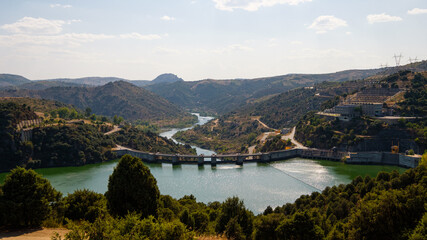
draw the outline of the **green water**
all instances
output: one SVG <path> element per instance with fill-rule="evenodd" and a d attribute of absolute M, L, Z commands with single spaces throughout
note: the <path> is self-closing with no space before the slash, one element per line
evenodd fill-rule
<path fill-rule="evenodd" d="M 214 201 L 222 201 L 231 196 L 237 196 L 244 200 L 246 206 L 256 213 L 260 213 L 269 205 L 273 207 L 292 202 L 301 195 L 324 189 L 326 186 L 330 186 L 348 183 L 357 176 L 375 176 L 380 171 L 388 171 L 397 170 L 402 173 L 406 169 L 392 166 L 381 166 L 351 165 L 335 162 L 295 158 L 293 159 L 269 164 L 245 163 L 242 167 L 231 164 L 214 167 L 207 165 L 200 167 L 196 165 L 189 165 L 173 166 L 169 164 L 148 164 L 152 173 L 157 180 L 161 194 L 167 194 L 177 198 L 187 195 L 193 194 L 198 200 L 206 203 Z M 80 167 L 67 167 L 59 168 L 39 169 L 35 170 L 48 179 L 55 188 L 65 194 L 70 193 L 77 189 L 87 188 L 103 194 L 107 190 L 108 178 L 118 161 L 113 161 L 108 163 L 87 165 Z M 1 173 L 0 182 L 4 183 L 5 173 Z"/>

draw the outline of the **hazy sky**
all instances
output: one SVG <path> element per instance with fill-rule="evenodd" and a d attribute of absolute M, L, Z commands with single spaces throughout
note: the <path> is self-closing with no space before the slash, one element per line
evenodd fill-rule
<path fill-rule="evenodd" d="M 402 53 L 402 64 L 408 63 L 409 58 L 427 59 L 427 0 L 120 0 L 0 0 L 0 73 L 10 73 L 22 75 L 30 79 L 41 79 L 63 77 L 112 76 L 138 80 L 150 80 L 162 73 L 174 73 L 186 80 L 238 78 L 250 78 L 279 75 L 290 73 L 324 73 L 348 69 L 377 68 L 382 64 L 395 65 L 392 55 Z"/>

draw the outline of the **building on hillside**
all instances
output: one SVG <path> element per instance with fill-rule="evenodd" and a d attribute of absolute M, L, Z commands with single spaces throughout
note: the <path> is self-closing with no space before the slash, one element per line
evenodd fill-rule
<path fill-rule="evenodd" d="M 360 105 L 362 109 L 362 114 L 367 115 L 373 117 L 375 117 L 382 116 L 382 112 L 383 104 L 381 103 L 361 103 Z"/>
<path fill-rule="evenodd" d="M 344 121 L 348 121 L 355 117 L 357 117 L 361 115 L 366 115 L 372 117 L 377 117 L 382 116 L 382 108 L 383 104 L 381 103 L 356 103 L 352 104 L 345 104 L 336 106 L 328 111 L 328 112 L 332 113 L 339 114 L 338 119 Z"/>

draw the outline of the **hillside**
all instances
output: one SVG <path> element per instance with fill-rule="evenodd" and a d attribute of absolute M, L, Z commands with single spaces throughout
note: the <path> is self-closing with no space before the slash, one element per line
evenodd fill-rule
<path fill-rule="evenodd" d="M 334 101 L 336 95 L 347 94 L 364 86 L 364 81 L 349 81 L 344 83 L 334 82 L 325 82 L 317 84 L 313 87 L 307 88 L 300 88 L 288 91 L 268 98 L 255 101 L 224 115 L 220 116 L 218 120 L 212 121 L 202 126 L 187 131 L 183 133 L 177 133 L 174 137 L 181 141 L 212 149 L 221 152 L 247 152 L 249 147 L 255 145 L 260 144 L 261 134 L 264 132 L 270 132 L 274 129 L 280 129 L 294 126 L 307 111 L 320 110 L 325 102 Z M 262 127 L 259 121 L 267 125 L 270 128 Z M 255 128 L 248 128 L 244 126 L 258 126 Z M 261 145 L 258 149 L 262 149 Z"/>
<path fill-rule="evenodd" d="M 298 87 L 311 86 L 316 83 L 326 81 L 333 81 L 340 82 L 350 80 L 362 79 L 376 74 L 379 70 L 350 70 L 346 71 L 328 74 L 292 74 L 281 76 L 252 79 L 242 80 L 214 80 L 210 79 L 192 82 L 177 82 L 169 84 L 155 85 L 146 86 L 147 89 L 169 100 L 169 101 L 192 111 L 207 112 L 215 114 L 222 114 L 240 107 L 245 104 L 256 99 L 284 92 Z"/>
<path fill-rule="evenodd" d="M 0 98 L 0 172 L 9 170 L 17 166 L 31 168 L 61 166 L 78 166 L 91 163 L 96 163 L 114 159 L 116 155 L 110 151 L 116 144 L 144 151 L 155 152 L 189 154 L 195 154 L 195 150 L 189 146 L 178 144 L 166 138 L 161 137 L 151 131 L 125 125 L 120 131 L 110 134 L 103 134 L 113 128 L 112 124 L 103 117 L 92 115 L 86 117 L 72 106 L 50 100 L 26 98 Z M 26 120 L 32 120 L 29 124 Z"/>
<path fill-rule="evenodd" d="M 269 129 L 265 127 L 257 121 L 249 118 L 243 118 L 239 116 L 229 115 L 224 115 L 202 126 L 198 125 L 192 129 L 182 132 L 176 133 L 173 137 L 179 141 L 198 146 L 208 149 L 212 149 L 219 153 L 227 153 L 246 152 L 247 148 L 255 144 L 257 136 L 265 132 L 269 131 Z"/>
<path fill-rule="evenodd" d="M 418 119 L 410 119 L 406 120 L 402 119 L 394 123 L 386 120 L 382 120 L 364 115 L 355 117 L 350 121 L 344 121 L 334 120 L 317 115 L 312 112 L 304 116 L 297 125 L 296 138 L 307 146 L 318 148 L 328 149 L 335 147 L 344 151 L 390 151 L 392 145 L 399 145 L 400 152 L 411 151 L 422 154 L 426 148 L 427 144 L 427 72 L 417 73 L 413 73 L 409 71 L 402 71 L 377 80 L 371 89 L 406 89 L 406 91 L 396 95 L 389 100 L 387 100 L 383 106 L 392 107 L 396 115 L 401 116 L 418 116 Z M 345 97 L 344 101 L 348 101 L 358 97 L 362 91 Z"/>
<path fill-rule="evenodd" d="M 166 83 L 180 82 L 184 81 L 183 79 L 178 77 L 177 75 L 170 73 L 165 73 L 167 74 L 162 74 L 157 77 L 153 80 L 152 79 L 151 84 Z"/>
<path fill-rule="evenodd" d="M 192 115 L 183 111 L 178 107 L 171 104 L 166 100 L 146 90 L 133 85 L 127 82 L 119 81 L 106 84 L 107 85 L 96 87 L 55 87 L 42 90 L 5 90 L 0 92 L 0 96 L 25 97 L 32 97 L 50 99 L 55 100 L 73 105 L 81 109 L 91 108 L 92 112 L 99 115 L 112 116 L 116 115 L 121 116 L 128 120 L 138 120 L 147 121 L 160 126 L 167 126 L 185 123 L 190 123 L 195 119 Z"/>
<path fill-rule="evenodd" d="M 18 75 L 6 74 L 0 74 L 0 88 L 18 86 L 27 83 L 28 83 L 32 82 L 30 80 Z"/>
<path fill-rule="evenodd" d="M 298 124 L 296 137 L 301 142 L 312 147 L 329 149 L 335 146 L 344 151 L 351 149 L 358 151 L 376 150 L 389 151 L 391 142 L 400 139 L 402 146 L 402 151 L 412 149 L 422 153 L 424 148 L 418 146 L 426 141 L 424 126 L 426 121 L 419 121 L 415 123 L 408 122 L 406 130 L 400 131 L 396 126 L 392 127 L 379 124 L 372 120 L 367 120 L 358 126 L 347 123 L 341 123 L 335 126 L 333 121 L 327 121 L 323 124 L 318 124 L 318 120 L 308 117 L 304 117 L 309 111 L 318 111 L 335 106 L 340 102 L 358 95 L 362 89 L 409 89 L 405 94 L 398 94 L 399 99 L 393 99 L 386 104 L 394 107 L 395 114 L 405 116 L 414 116 L 427 117 L 426 89 L 427 83 L 424 76 L 425 72 L 415 74 L 409 71 L 402 71 L 397 73 L 380 78 L 369 78 L 362 80 L 341 82 L 324 82 L 316 84 L 312 87 L 294 89 L 268 98 L 259 99 L 229 113 L 218 117 L 219 121 L 212 121 L 203 126 L 178 134 L 174 136 L 182 141 L 200 146 L 211 147 L 216 150 L 221 150 L 219 142 L 227 142 L 226 146 L 232 146 L 225 152 L 246 152 L 250 144 L 258 144 L 258 149 L 263 149 L 262 142 L 257 140 L 265 139 L 256 131 L 255 141 L 253 135 L 235 126 L 243 126 L 249 124 L 256 124 L 257 119 L 271 128 L 276 129 L 289 128 Z M 372 124 L 385 130 L 369 132 L 370 135 L 381 134 L 377 137 L 391 139 L 387 144 L 381 144 L 377 141 L 372 140 L 371 148 L 362 145 L 360 135 L 366 135 L 363 130 L 369 129 Z M 273 131 L 267 129 L 263 131 Z"/>

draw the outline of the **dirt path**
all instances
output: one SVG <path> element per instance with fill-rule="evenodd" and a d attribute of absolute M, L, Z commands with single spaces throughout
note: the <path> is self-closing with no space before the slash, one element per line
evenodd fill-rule
<path fill-rule="evenodd" d="M 8 232 L 0 232 L 0 239 L 11 240 L 50 240 L 52 236 L 56 233 L 59 233 L 62 237 L 67 233 L 70 231 L 68 229 L 58 228 L 38 228 L 36 229 L 30 229 L 20 230 Z"/>
<path fill-rule="evenodd" d="M 294 137 L 295 135 L 296 127 L 293 127 L 292 131 L 288 134 L 283 136 L 282 137 L 283 140 L 287 140 L 290 139 L 293 144 L 296 145 L 297 148 L 306 149 L 308 148 L 306 147 L 297 141 L 296 141 Z"/>
<path fill-rule="evenodd" d="M 273 128 L 272 128 L 267 125 L 260 120 L 260 116 L 256 116 L 258 117 L 252 117 L 252 120 L 256 120 L 257 121 L 264 127 L 268 129 L 271 129 L 275 131 L 276 130 L 278 130 Z"/>
<path fill-rule="evenodd" d="M 113 129 L 110 131 L 103 134 L 105 135 L 109 135 L 116 132 L 121 130 L 121 128 L 120 128 L 116 125 L 114 125 Z"/>

